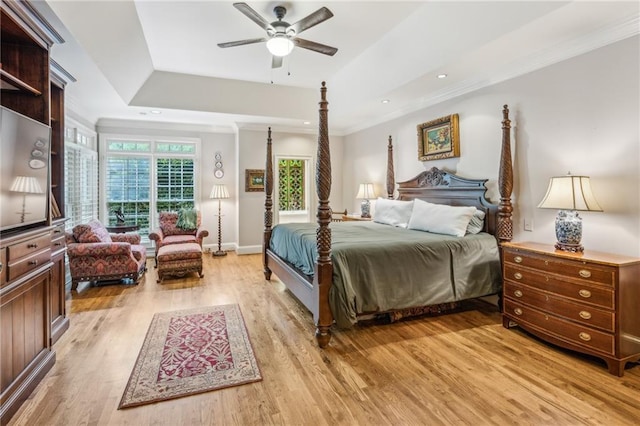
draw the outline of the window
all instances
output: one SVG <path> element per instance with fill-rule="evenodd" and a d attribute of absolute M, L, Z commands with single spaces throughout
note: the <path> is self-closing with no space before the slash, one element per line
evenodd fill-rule
<path fill-rule="evenodd" d="M 111 136 L 106 136 L 105 171 L 105 203 L 107 224 L 115 224 L 117 220 L 115 213 L 118 209 L 123 212 L 127 224 L 135 224 L 139 226 L 139 233 L 147 243 L 149 232 L 153 227 L 159 211 L 172 211 L 196 206 L 196 159 L 198 142 L 185 140 L 171 141 L 117 139 Z"/>
<path fill-rule="evenodd" d="M 278 186 L 278 199 L 280 211 L 300 211 L 306 209 L 305 200 L 305 160 L 299 159 L 278 159 L 278 171 L 279 175 Z"/>
<path fill-rule="evenodd" d="M 151 191 L 150 157 L 138 157 L 116 156 L 107 156 L 106 163 L 107 172 L 106 179 L 106 201 L 108 224 L 115 225 L 116 220 L 115 211 L 120 210 L 125 216 L 128 224 L 136 224 L 142 232 L 148 234 L 149 230 Z"/>
<path fill-rule="evenodd" d="M 156 167 L 157 203 L 157 207 L 156 211 L 175 211 L 181 208 L 190 208 L 194 207 L 194 163 L 193 159 L 169 159 L 163 158 L 157 160 Z"/>
<path fill-rule="evenodd" d="M 65 224 L 66 229 L 70 230 L 76 225 L 88 222 L 92 219 L 98 217 L 98 154 L 96 150 L 95 134 L 75 127 L 73 120 L 65 118 L 70 125 L 65 128 L 65 142 L 64 146 L 65 164 L 64 176 L 65 192 L 65 216 L 68 220 Z"/>

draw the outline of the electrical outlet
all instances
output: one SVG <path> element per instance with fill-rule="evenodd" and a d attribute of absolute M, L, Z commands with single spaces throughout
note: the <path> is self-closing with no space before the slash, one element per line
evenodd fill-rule
<path fill-rule="evenodd" d="M 533 231 L 533 219 L 529 218 L 525 218 L 524 221 L 524 230 L 527 231 Z"/>

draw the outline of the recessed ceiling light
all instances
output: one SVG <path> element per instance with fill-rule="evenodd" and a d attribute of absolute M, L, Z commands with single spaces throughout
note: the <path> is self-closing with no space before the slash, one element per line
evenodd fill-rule
<path fill-rule="evenodd" d="M 151 110 L 150 112 L 153 114 L 161 114 L 161 111 L 159 110 Z"/>
<path fill-rule="evenodd" d="M 308 125 L 312 123 L 309 121 L 304 121 L 303 124 Z"/>
<path fill-rule="evenodd" d="M 447 77 L 447 74 L 441 74 L 437 75 L 437 78 L 442 79 Z"/>
<path fill-rule="evenodd" d="M 390 100 L 388 99 L 383 99 L 381 102 L 384 104 L 390 103 Z"/>

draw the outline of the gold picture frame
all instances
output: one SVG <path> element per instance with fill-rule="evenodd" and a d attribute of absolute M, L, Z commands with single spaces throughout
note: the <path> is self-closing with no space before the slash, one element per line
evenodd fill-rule
<path fill-rule="evenodd" d="M 245 169 L 245 192 L 263 192 L 264 188 L 265 170 L 263 169 Z"/>
<path fill-rule="evenodd" d="M 460 157 L 459 124 L 458 113 L 443 117 L 417 125 L 418 145 L 418 157 L 419 161 L 424 161 Z"/>

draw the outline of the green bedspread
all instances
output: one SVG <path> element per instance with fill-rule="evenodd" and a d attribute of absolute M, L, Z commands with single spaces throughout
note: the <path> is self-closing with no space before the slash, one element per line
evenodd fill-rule
<path fill-rule="evenodd" d="M 393 227 L 372 222 L 350 222 L 331 222 L 332 238 L 333 284 L 330 293 L 331 308 L 338 327 L 349 328 L 356 322 L 356 314 L 379 312 L 469 299 L 498 292 L 501 287 L 501 277 L 498 245 L 494 236 L 484 233 L 468 235 L 463 238 Z M 316 223 L 293 223 L 274 226 L 269 249 L 308 275 L 313 275 L 315 260 L 317 256 L 316 239 Z"/>

